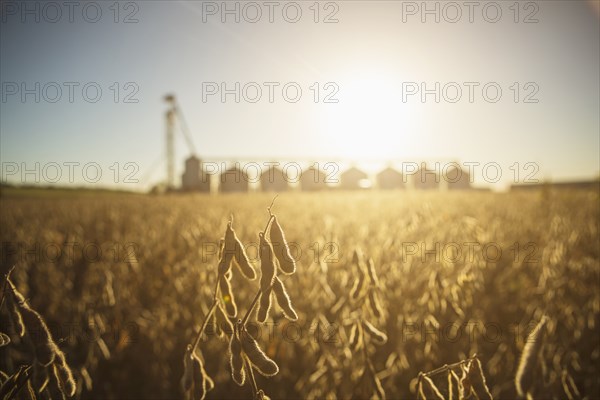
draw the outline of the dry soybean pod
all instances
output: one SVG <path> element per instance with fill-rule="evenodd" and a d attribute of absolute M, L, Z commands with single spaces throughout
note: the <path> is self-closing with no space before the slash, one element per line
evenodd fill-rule
<path fill-rule="evenodd" d="M 42 317 L 25 303 L 19 305 L 19 310 L 23 318 L 24 325 L 34 347 L 34 351 L 38 362 L 44 366 L 51 364 L 54 360 L 57 347 L 53 340 L 50 332 Z"/>
<path fill-rule="evenodd" d="M 56 355 L 54 363 L 55 367 L 55 372 L 60 381 L 61 386 L 63 390 L 68 397 L 72 397 L 75 393 L 77 388 L 72 372 L 66 361 L 63 351 L 57 348 Z"/>
<path fill-rule="evenodd" d="M 0 398 L 5 399 L 12 399 L 27 381 L 29 381 L 32 375 L 32 371 L 33 367 L 29 366 L 21 365 L 16 373 L 10 376 L 2 372 L 1 375 L 2 379 L 2 383 L 0 386 Z M 47 369 L 43 369 L 44 371 Z"/>
<path fill-rule="evenodd" d="M 272 285 L 276 275 L 276 269 L 273 249 L 271 245 L 265 237 L 264 233 L 260 232 L 259 235 L 260 242 L 259 249 L 261 265 L 261 278 L 260 282 L 261 290 L 264 294 Z"/>
<path fill-rule="evenodd" d="M 10 316 L 20 337 L 23 337 L 25 333 L 25 326 L 23 323 L 22 315 L 20 314 L 19 309 L 20 304 L 26 303 L 24 296 L 20 293 L 12 282 L 10 278 L 7 277 L 6 284 L 7 284 L 6 288 L 10 291 L 9 295 L 5 296 L 7 299 L 7 303 Z"/>
<path fill-rule="evenodd" d="M 214 389 L 215 385 L 213 379 L 205 373 L 204 373 L 203 377 L 207 392 L 208 391 L 210 391 Z"/>
<path fill-rule="evenodd" d="M 273 222 L 270 231 L 270 238 L 277 258 L 279 262 L 280 270 L 285 274 L 293 274 L 296 269 L 296 264 L 294 259 L 291 254 L 289 246 L 286 240 L 285 235 L 278 221 L 276 216 L 273 216 Z"/>
<path fill-rule="evenodd" d="M 259 373 L 265 376 L 273 376 L 277 374 L 279 370 L 277 364 L 264 353 L 256 341 L 245 329 L 240 332 L 240 338 L 243 350 L 251 364 L 255 366 Z"/>
<path fill-rule="evenodd" d="M 13 298 L 13 296 L 7 296 L 7 308 L 9 312 L 10 317 L 15 327 L 17 334 L 21 337 L 23 337 L 25 333 L 25 327 L 23 323 L 23 320 L 18 308 L 17 303 Z"/>
<path fill-rule="evenodd" d="M 219 277 L 219 286 L 221 293 L 221 297 L 225 305 L 226 310 L 228 315 L 233 318 L 237 316 L 237 306 L 231 289 L 231 285 L 229 280 L 224 276 Z"/>
<path fill-rule="evenodd" d="M 192 357 L 193 369 L 193 386 L 194 400 L 203 400 L 205 397 L 208 390 L 206 384 L 205 375 L 201 361 L 196 357 Z"/>
<path fill-rule="evenodd" d="M 298 318 L 297 314 L 293 308 L 290 298 L 282 281 L 276 276 L 272 288 L 272 290 L 275 294 L 278 303 L 284 313 L 285 317 L 295 322 Z"/>
<path fill-rule="evenodd" d="M 492 396 L 487 386 L 484 374 L 483 373 L 480 362 L 478 358 L 474 358 L 469 364 L 468 373 L 472 388 L 476 395 L 479 400 L 492 400 Z"/>
<path fill-rule="evenodd" d="M 469 376 L 468 375 L 468 369 L 463 365 L 461 365 L 461 369 L 462 375 L 460 378 L 459 383 L 459 398 L 466 398 L 470 396 L 471 396 L 472 387 Z"/>
<path fill-rule="evenodd" d="M 357 300 L 359 297 L 365 285 L 366 278 L 365 274 L 360 266 L 358 268 L 359 277 L 356 280 L 354 285 L 351 291 L 351 295 L 352 299 Z"/>
<path fill-rule="evenodd" d="M 220 253 L 220 259 L 218 267 L 218 272 L 219 276 L 223 276 L 230 271 L 235 252 L 236 242 L 234 237 L 234 233 L 231 227 L 231 220 L 227 226 L 225 236 L 221 242 Z"/>
<path fill-rule="evenodd" d="M 242 345 L 240 341 L 238 327 L 236 326 L 234 334 L 231 337 L 229 348 L 230 352 L 230 362 L 232 378 L 237 385 L 241 386 L 244 384 L 245 380 L 244 359 L 243 358 Z"/>
<path fill-rule="evenodd" d="M 220 338 L 223 336 L 223 333 L 232 334 L 234 330 L 234 328 L 230 320 L 225 313 L 225 312 L 220 304 L 218 303 L 214 313 L 215 326 L 215 330 Z"/>
<path fill-rule="evenodd" d="M 379 330 L 370 323 L 369 321 L 363 320 L 362 322 L 365 329 L 368 334 L 374 339 L 377 344 L 382 344 L 386 343 L 388 339 L 386 334 Z"/>
<path fill-rule="evenodd" d="M 453 380 L 450 368 L 447 373 L 447 377 L 448 393 L 448 400 L 453 400 L 454 395 L 453 390 Z"/>
<path fill-rule="evenodd" d="M 257 319 L 260 323 L 264 323 L 268 317 L 269 312 L 271 307 L 271 289 L 269 289 L 265 292 L 261 292 L 260 295 L 259 304 L 257 312 Z"/>
<path fill-rule="evenodd" d="M 254 268 L 250 262 L 243 246 L 239 240 L 236 243 L 236 248 L 235 257 L 238 266 L 240 270 L 245 277 L 250 280 L 254 280 L 256 277 L 256 272 Z"/>
<path fill-rule="evenodd" d="M 354 351 L 358 351 L 360 348 L 362 344 L 362 338 L 363 334 L 362 329 L 359 323 L 354 323 L 351 328 L 349 338 L 349 345 L 350 349 Z"/>
<path fill-rule="evenodd" d="M 521 397 L 526 397 L 527 393 L 533 384 L 534 382 L 534 374 L 537 364 L 537 358 L 542 346 L 545 330 L 545 326 L 548 320 L 548 316 L 544 316 L 529 335 L 527 338 L 519 363 L 515 379 L 515 384 L 517 392 Z"/>
<path fill-rule="evenodd" d="M 439 390 L 428 376 L 422 375 L 419 387 L 419 394 L 422 399 L 429 400 L 444 400 L 444 398 L 441 394 Z"/>
<path fill-rule="evenodd" d="M 50 369 L 49 374 L 49 381 L 46 389 L 52 400 L 59 399 L 66 399 L 66 395 L 63 390 L 60 383 L 60 379 L 58 375 L 57 369 L 55 365 L 51 365 L 49 369 Z"/>
<path fill-rule="evenodd" d="M 368 300 L 370 307 L 371 310 L 376 318 L 380 318 L 383 312 L 382 311 L 381 305 L 377 296 L 377 294 L 374 289 L 370 288 L 368 294 Z"/>
<path fill-rule="evenodd" d="M 181 382 L 182 391 L 185 393 L 191 389 L 193 384 L 193 367 L 192 350 L 192 346 L 188 345 L 183 359 L 184 369 L 184 373 Z"/>
<path fill-rule="evenodd" d="M 253 266 L 249 261 L 248 257 L 246 253 L 243 245 L 237 236 L 230 223 L 232 222 L 228 223 L 225 238 L 225 244 L 226 252 L 232 252 L 236 262 L 236 264 L 242 273 L 247 279 L 252 280 L 256 278 L 256 273 Z"/>
<path fill-rule="evenodd" d="M 214 382 L 210 377 L 205 370 L 204 365 L 204 359 L 196 353 L 194 353 L 193 356 L 195 363 L 194 365 L 198 368 L 200 372 L 199 376 L 200 376 L 203 382 L 206 392 L 211 391 L 214 387 Z"/>
<path fill-rule="evenodd" d="M 374 264 L 372 258 L 369 258 L 367 264 L 368 276 L 369 274 L 370 281 L 372 285 L 378 287 L 379 285 L 379 281 L 376 272 Z"/>
<path fill-rule="evenodd" d="M 225 276 L 231 270 L 231 266 L 233 255 L 234 254 L 223 252 L 220 259 L 218 266 L 218 275 L 221 276 Z"/>

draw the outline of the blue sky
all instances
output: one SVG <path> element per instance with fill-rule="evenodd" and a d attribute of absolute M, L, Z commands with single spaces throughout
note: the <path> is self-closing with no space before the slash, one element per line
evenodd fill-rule
<path fill-rule="evenodd" d="M 210 160 L 297 160 L 302 163 L 336 161 L 343 167 L 355 162 L 367 169 L 405 161 L 498 163 L 502 169 L 501 186 L 511 182 L 514 164 L 536 163 L 538 179 L 564 180 L 597 177 L 600 170 L 599 152 L 600 36 L 597 2 L 581 1 L 520 2 L 517 16 L 513 2 L 499 2 L 501 14 L 493 24 L 496 8 L 479 2 L 469 22 L 469 10 L 461 6 L 462 19 L 452 24 L 456 10 L 432 1 L 426 4 L 440 9 L 439 23 L 433 14 L 422 15 L 421 2 L 363 1 L 320 2 L 316 24 L 314 2 L 276 2 L 271 23 L 266 6 L 258 2 L 263 18 L 252 24 L 256 9 L 240 7 L 240 23 L 230 14 L 221 22 L 221 2 L 179 2 L 145 1 L 116 3 L 98 1 L 83 12 L 84 1 L 75 9 L 70 23 L 67 8 L 59 3 L 61 16 L 42 2 L 3 2 L 0 42 L 2 97 L 0 116 L 0 155 L 5 179 L 8 168 L 70 162 L 97 163 L 103 174 L 98 184 L 134 189 L 146 188 L 164 179 L 165 93 L 175 93 L 183 110 L 200 157 Z M 240 81 L 240 103 L 230 93 L 223 103 L 219 95 L 207 95 L 205 91 L 212 83 L 232 89 Z M 177 175 L 189 153 L 181 134 L 176 143 Z M 435 94 L 426 95 L 424 103 L 419 93 L 408 95 L 408 89 L 434 88 L 439 83 L 440 103 L 435 103 Z M 287 101 L 281 89 L 287 84 L 303 91 L 297 103 Z M 142 182 L 138 185 L 122 182 L 129 171 Z M 74 183 L 86 183 L 79 166 L 75 168 Z M 39 103 L 31 93 L 21 98 L 23 85 L 39 94 Z M 273 82 L 274 102 L 269 102 L 266 82 Z M 297 8 L 303 11 L 297 23 L 288 22 Z M 257 85 L 263 93 L 259 102 L 251 103 Z M 503 91 L 498 102 L 490 101 L 497 86 Z M 473 82 L 473 102 L 468 101 L 469 88 L 464 82 Z M 97 87 L 103 91 L 100 100 L 91 102 Z M 453 104 L 457 87 L 462 91 L 462 98 Z M 337 23 L 322 22 L 332 12 Z M 97 9 L 103 11 L 97 22 L 91 23 Z M 48 101 L 57 97 L 56 85 L 63 91 L 55 103 Z M 73 86 L 73 102 L 69 101 L 68 84 Z M 486 84 L 492 95 L 487 99 L 482 90 Z M 323 102 L 328 93 L 337 103 Z M 213 15 L 208 13 L 215 4 L 220 9 Z M 137 103 L 125 103 L 128 93 Z M 127 15 L 138 22 L 123 23 Z M 115 161 L 121 174 L 115 180 Z M 88 83 L 87 100 L 81 90 Z M 19 172 L 6 179 L 22 179 Z M 22 16 L 23 6 L 33 11 Z M 527 95 L 538 103 L 525 103 Z M 477 174 L 478 184 L 488 183 Z M 137 167 L 125 170 L 126 162 Z M 313 101 L 318 86 L 319 98 Z"/>

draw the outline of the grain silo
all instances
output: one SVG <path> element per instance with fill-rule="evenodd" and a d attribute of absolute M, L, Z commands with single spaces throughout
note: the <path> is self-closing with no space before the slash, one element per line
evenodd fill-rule
<path fill-rule="evenodd" d="M 446 182 L 448 190 L 466 190 L 471 189 L 470 180 L 470 176 L 468 172 L 457 167 L 453 167 L 444 173 L 444 178 Z"/>
<path fill-rule="evenodd" d="M 271 165 L 267 170 L 263 171 L 260 177 L 261 190 L 265 192 L 280 192 L 287 191 L 289 187 L 287 179 L 282 170 Z"/>
<path fill-rule="evenodd" d="M 434 190 L 439 188 L 439 178 L 435 171 L 429 170 L 424 166 L 419 169 L 413 176 L 413 180 L 415 189 L 424 190 Z"/>
<path fill-rule="evenodd" d="M 300 186 L 303 191 L 315 191 L 328 189 L 328 186 L 326 184 L 326 174 L 322 171 L 313 167 L 311 167 L 302 172 L 300 179 Z"/>
<path fill-rule="evenodd" d="M 248 182 L 249 182 L 247 174 L 245 173 L 236 166 L 229 169 L 224 172 L 220 175 L 220 182 L 219 191 L 223 193 L 242 192 L 248 192 Z"/>
<path fill-rule="evenodd" d="M 341 176 L 340 188 L 347 190 L 353 190 L 362 189 L 370 187 L 370 183 L 368 179 L 368 175 L 364 172 L 355 167 L 351 167 L 351 168 L 342 173 Z"/>
<path fill-rule="evenodd" d="M 391 167 L 386 168 L 377 174 L 377 184 L 379 189 L 385 190 L 400 189 L 404 189 L 405 185 L 404 183 L 403 176 L 400 172 L 395 169 Z"/>
<path fill-rule="evenodd" d="M 187 159 L 185 161 L 185 169 L 182 175 L 182 190 L 185 191 L 210 192 L 210 176 L 204 173 L 201 160 L 192 155 Z"/>

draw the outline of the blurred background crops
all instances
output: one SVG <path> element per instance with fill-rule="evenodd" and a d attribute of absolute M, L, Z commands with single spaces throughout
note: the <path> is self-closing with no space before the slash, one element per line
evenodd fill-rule
<path fill-rule="evenodd" d="M 571 375 L 582 397 L 600 398 L 600 377 L 599 200 L 598 191 L 543 191 L 523 193 L 358 193 L 286 194 L 278 196 L 274 209 L 298 260 L 298 272 L 285 281 L 300 320 L 289 324 L 276 308 L 270 323 L 254 329 L 263 348 L 280 365 L 280 374 L 267 380 L 257 376 L 259 386 L 274 398 L 351 398 L 363 364 L 348 348 L 348 327 L 357 314 L 343 303 L 356 277 L 350 262 L 355 248 L 372 258 L 382 283 L 381 299 L 385 313 L 374 324 L 387 334 L 390 340 L 370 356 L 389 399 L 413 398 L 417 374 L 478 354 L 494 398 L 515 399 L 514 378 L 525 338 L 544 313 L 550 317 L 547 342 L 543 354 L 544 398 L 564 399 L 563 378 Z M 264 194 L 147 196 L 143 195 L 18 195 L 4 192 L 0 206 L 3 273 L 14 264 L 13 281 L 46 320 L 76 374 L 81 398 L 112 399 L 142 398 L 181 399 L 182 356 L 208 311 L 216 276 L 216 248 L 232 213 L 236 232 L 255 260 L 258 234 L 264 226 L 272 196 Z M 210 330 L 199 346 L 206 360 L 206 369 L 217 385 L 208 398 L 249 398 L 250 390 L 233 384 L 228 371 L 227 340 L 216 337 Z M 10 371 L 30 357 L 3 309 L 0 318 L 2 328 L 16 343 L 0 349 L 0 370 Z M 239 309 L 244 313 L 258 288 L 258 281 L 249 282 L 234 275 L 233 285 Z"/>

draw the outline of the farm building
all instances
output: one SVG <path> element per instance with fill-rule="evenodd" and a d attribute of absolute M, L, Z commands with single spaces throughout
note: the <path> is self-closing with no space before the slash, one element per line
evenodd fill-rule
<path fill-rule="evenodd" d="M 418 170 L 413 177 L 414 185 L 414 189 L 427 190 L 434 190 L 439 188 L 439 179 L 435 171 L 429 170 L 425 167 Z"/>
<path fill-rule="evenodd" d="M 265 192 L 278 192 L 287 191 L 289 188 L 288 184 L 287 179 L 282 170 L 273 166 L 271 166 L 265 171 L 261 174 L 260 178 L 261 190 Z"/>
<path fill-rule="evenodd" d="M 466 190 L 471 188 L 470 183 L 470 176 L 468 172 L 459 168 L 453 167 L 446 171 L 444 178 L 446 182 L 448 190 Z"/>
<path fill-rule="evenodd" d="M 377 174 L 377 184 L 379 189 L 387 190 L 394 189 L 404 189 L 404 185 L 403 176 L 400 172 L 396 170 L 391 167 L 386 168 Z"/>
<path fill-rule="evenodd" d="M 182 175 L 182 191 L 191 191 L 210 192 L 210 177 L 203 172 L 201 160 L 192 155 L 192 156 L 185 160 L 185 169 Z"/>
<path fill-rule="evenodd" d="M 220 175 L 220 185 L 219 189 L 221 193 L 242 192 L 248 192 L 248 176 L 243 171 L 236 167 L 232 167 Z"/>
<path fill-rule="evenodd" d="M 366 173 L 362 171 L 355 167 L 351 167 L 351 168 L 342 173 L 341 176 L 340 188 L 348 190 L 363 189 L 369 186 L 368 177 Z"/>
<path fill-rule="evenodd" d="M 328 188 L 325 182 L 326 176 L 324 172 L 313 167 L 311 167 L 302 172 L 300 179 L 300 186 L 303 191 L 313 191 L 324 190 Z"/>

